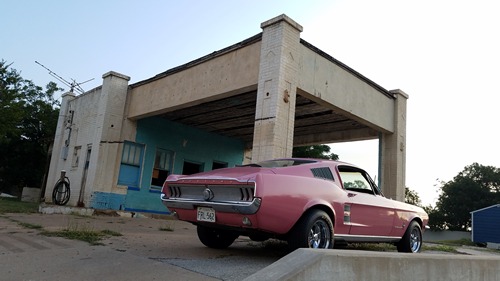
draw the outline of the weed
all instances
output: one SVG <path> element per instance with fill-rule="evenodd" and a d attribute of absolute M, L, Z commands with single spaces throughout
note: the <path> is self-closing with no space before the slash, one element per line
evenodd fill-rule
<path fill-rule="evenodd" d="M 43 231 L 41 234 L 48 236 L 62 237 L 67 239 L 78 240 L 86 242 L 92 245 L 104 245 L 100 241 L 105 238 L 112 236 L 120 236 L 123 234 L 110 230 L 95 230 L 91 228 L 85 227 L 81 227 L 77 225 L 71 225 L 67 228 L 59 231 Z"/>
<path fill-rule="evenodd" d="M 31 229 L 41 229 L 44 228 L 40 225 L 28 223 L 18 222 L 19 225 L 26 228 Z"/>
<path fill-rule="evenodd" d="M 103 230 L 100 232 L 108 236 L 122 236 L 122 234 L 118 232 L 111 230 Z"/>
<path fill-rule="evenodd" d="M 274 239 L 271 239 L 267 240 L 262 242 L 262 243 L 265 249 L 274 250 L 287 250 L 288 248 L 288 243 L 284 241 Z"/>

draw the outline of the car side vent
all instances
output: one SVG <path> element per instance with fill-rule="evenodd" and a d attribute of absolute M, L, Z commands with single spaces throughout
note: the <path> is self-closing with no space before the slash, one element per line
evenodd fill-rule
<path fill-rule="evenodd" d="M 312 168 L 311 171 L 316 178 L 320 178 L 329 180 L 334 181 L 334 179 L 333 175 L 331 171 L 328 167 L 322 167 L 320 168 Z"/>

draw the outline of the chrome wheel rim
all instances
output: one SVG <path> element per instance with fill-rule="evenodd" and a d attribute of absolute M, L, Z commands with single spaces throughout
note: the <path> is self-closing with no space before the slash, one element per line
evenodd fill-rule
<path fill-rule="evenodd" d="M 317 220 L 312 226 L 309 233 L 308 238 L 309 248 L 328 248 L 330 244 L 331 236 L 330 229 L 326 222 L 322 220 Z"/>
<path fill-rule="evenodd" d="M 410 236 L 410 247 L 412 252 L 414 252 L 414 253 L 419 251 L 422 243 L 421 240 L 421 236 L 419 230 L 416 228 L 414 228 L 411 233 Z"/>

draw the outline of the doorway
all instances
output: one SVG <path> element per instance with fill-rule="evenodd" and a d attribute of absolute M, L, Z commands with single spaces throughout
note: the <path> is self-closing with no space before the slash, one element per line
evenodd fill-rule
<path fill-rule="evenodd" d="M 87 177 L 90 160 L 91 153 L 92 149 L 92 145 L 88 144 L 87 149 L 85 160 L 84 167 L 81 184 L 80 190 L 79 197 L 77 204 L 78 207 L 83 207 L 85 206 L 83 200 L 84 200 L 84 196 L 85 188 Z"/>

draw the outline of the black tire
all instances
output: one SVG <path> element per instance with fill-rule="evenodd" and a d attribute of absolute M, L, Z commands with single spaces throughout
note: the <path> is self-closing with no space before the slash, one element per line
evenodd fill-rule
<path fill-rule="evenodd" d="M 397 244 L 397 248 L 398 252 L 417 253 L 421 251 L 422 245 L 422 233 L 420 225 L 416 221 L 412 221 L 410 224 L 401 240 Z"/>
<path fill-rule="evenodd" d="M 65 181 L 59 181 L 54 187 L 54 189 L 52 195 L 52 200 L 54 204 L 60 205 L 64 205 L 68 203 L 70 196 L 70 190 L 69 183 Z"/>
<path fill-rule="evenodd" d="M 224 249 L 230 246 L 239 236 L 237 233 L 225 230 L 212 228 L 198 225 L 197 228 L 197 232 L 199 240 L 206 246 L 210 248 L 220 249 Z"/>
<path fill-rule="evenodd" d="M 298 248 L 309 248 L 328 249 L 332 249 L 334 244 L 333 235 L 334 237 L 334 231 L 333 224 L 328 214 L 320 210 L 312 210 L 303 215 L 303 216 L 297 223 L 291 231 L 288 238 L 288 243 L 291 250 L 294 250 Z"/>

